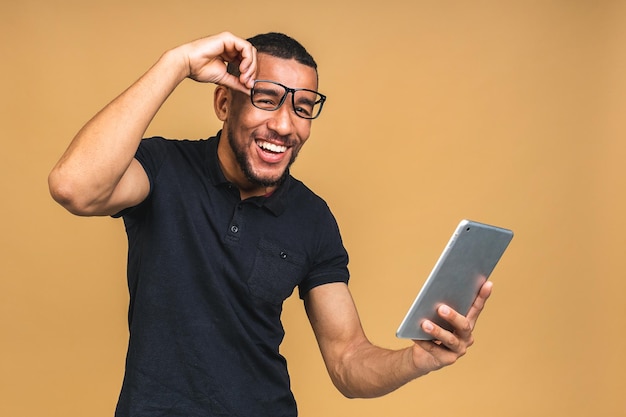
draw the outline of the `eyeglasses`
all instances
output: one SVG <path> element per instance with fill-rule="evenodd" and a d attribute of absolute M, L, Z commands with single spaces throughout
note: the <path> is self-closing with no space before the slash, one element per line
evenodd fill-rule
<path fill-rule="evenodd" d="M 313 90 L 298 88 L 290 88 L 276 82 L 267 80 L 256 80 L 251 90 L 251 103 L 257 108 L 268 111 L 274 111 L 280 108 L 285 101 L 288 94 L 292 93 L 292 104 L 294 112 L 297 116 L 306 119 L 316 119 L 320 114 L 326 97 L 318 92 Z"/>

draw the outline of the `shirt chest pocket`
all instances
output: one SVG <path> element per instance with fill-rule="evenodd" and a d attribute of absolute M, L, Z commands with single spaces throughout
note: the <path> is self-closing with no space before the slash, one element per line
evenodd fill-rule
<path fill-rule="evenodd" d="M 286 248 L 275 242 L 261 239 L 258 245 L 252 270 L 247 284 L 250 291 L 253 296 L 273 304 L 281 304 L 286 298 L 290 296 L 294 289 L 306 275 L 306 257 L 302 254 Z"/>

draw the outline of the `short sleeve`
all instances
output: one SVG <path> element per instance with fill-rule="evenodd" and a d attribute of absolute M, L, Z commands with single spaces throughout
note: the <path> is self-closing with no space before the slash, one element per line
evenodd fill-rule
<path fill-rule="evenodd" d="M 313 288 L 317 286 L 330 283 L 341 282 L 348 283 L 350 276 L 348 268 L 349 256 L 344 246 L 338 225 L 335 218 L 329 208 L 324 204 L 325 209 L 320 217 L 316 228 L 318 231 L 316 244 L 318 257 L 314 261 L 311 270 L 306 279 L 301 282 L 299 286 L 299 295 L 301 299 Z"/>
<path fill-rule="evenodd" d="M 159 170 L 168 154 L 167 150 L 167 146 L 170 141 L 161 137 L 150 137 L 142 140 L 135 155 L 135 159 L 141 164 L 149 179 L 150 187 L 148 198 L 152 192 Z M 126 216 L 134 211 L 144 203 L 141 203 L 137 206 L 127 208 L 113 215 L 112 217 L 117 218 Z"/>

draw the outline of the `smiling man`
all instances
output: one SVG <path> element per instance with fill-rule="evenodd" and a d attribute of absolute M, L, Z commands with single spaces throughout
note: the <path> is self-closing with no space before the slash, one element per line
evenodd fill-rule
<path fill-rule="evenodd" d="M 318 91 L 317 65 L 308 52 L 295 40 L 283 34 L 268 33 L 245 40 L 225 32 L 168 50 L 143 76 L 89 121 L 78 133 L 48 177 L 52 196 L 72 213 L 85 216 L 106 215 L 124 218 L 129 244 L 128 267 L 130 336 L 124 381 L 115 416 L 120 417 L 297 416 L 297 407 L 291 391 L 286 362 L 278 351 L 284 335 L 280 319 L 283 301 L 298 287 L 329 374 L 336 387 L 347 397 L 373 397 L 383 395 L 418 377 L 455 362 L 473 342 L 472 331 L 492 286 L 486 283 L 466 318 L 443 305 L 438 313 L 453 326 L 449 332 L 428 321 L 421 325 L 436 341 L 417 341 L 403 350 L 390 350 L 372 345 L 365 336 L 348 287 L 348 260 L 335 219 L 324 201 L 288 172 L 309 137 L 312 121 L 320 115 L 326 97 Z M 223 129 L 212 138 L 192 141 L 142 137 L 155 114 L 175 88 L 186 78 L 217 84 L 214 96 L 215 113 L 223 123 Z"/>
<path fill-rule="evenodd" d="M 303 48 L 299 53 L 300 60 L 283 58 L 261 53 L 257 56 L 258 64 L 257 80 L 253 84 L 250 93 L 245 93 L 218 85 L 215 94 L 215 108 L 218 118 L 224 122 L 223 134 L 229 140 L 222 142 L 218 149 L 218 157 L 227 176 L 237 184 L 244 195 L 265 194 L 280 184 L 288 174 L 288 168 L 295 160 L 298 153 L 310 135 L 311 121 L 320 114 L 326 97 L 317 92 L 317 75 L 315 63 Z M 272 34 L 250 39 L 260 47 L 263 39 L 279 41 L 280 35 Z M 231 64 L 230 71 L 237 73 Z M 281 84 L 272 80 L 283 80 Z M 298 86 L 291 88 L 285 85 Z M 267 111 L 259 113 L 259 109 Z"/>

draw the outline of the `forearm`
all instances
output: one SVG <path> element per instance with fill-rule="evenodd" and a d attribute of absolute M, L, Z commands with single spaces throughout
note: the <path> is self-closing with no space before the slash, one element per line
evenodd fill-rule
<path fill-rule="evenodd" d="M 113 191 L 130 165 L 141 140 L 152 119 L 166 99 L 187 74 L 184 62 L 175 51 L 170 51 L 162 56 L 157 63 L 130 87 L 93 117 L 78 133 L 49 176 L 50 189 L 53 197 L 63 205 L 76 212 L 87 211 L 89 206 L 107 198 Z"/>
<path fill-rule="evenodd" d="M 397 389 L 416 378 L 428 373 L 417 368 L 414 364 L 411 347 L 401 350 L 391 350 L 378 347 L 371 344 L 367 341 L 363 341 L 360 345 L 343 355 L 341 360 L 329 370 L 333 382 L 339 391 L 348 398 L 371 398 L 385 395 Z"/>
<path fill-rule="evenodd" d="M 312 289 L 304 298 L 306 310 L 331 379 L 341 393 L 350 398 L 370 398 L 384 395 L 419 377 L 454 363 L 462 356 L 473 343 L 472 332 L 477 319 L 491 293 L 492 284 L 488 281 L 484 284 L 466 317 L 446 306 L 439 307 L 438 314 L 454 327 L 453 332 L 447 331 L 429 321 L 422 323 L 423 330 L 430 335 L 435 342 L 428 340 L 417 340 L 408 348 L 396 351 L 378 347 L 370 343 L 364 333 L 353 301 L 347 285 L 339 283 L 321 285 Z"/>
<path fill-rule="evenodd" d="M 415 346 L 400 350 L 390 350 L 373 345 L 364 334 L 356 309 L 347 285 L 340 283 L 319 286 L 310 291 L 305 300 L 305 305 L 309 319 L 314 330 L 326 366 L 333 383 L 342 394 L 350 398 L 367 398 L 385 395 L 414 379 L 429 372 L 428 364 L 415 359 Z"/>

